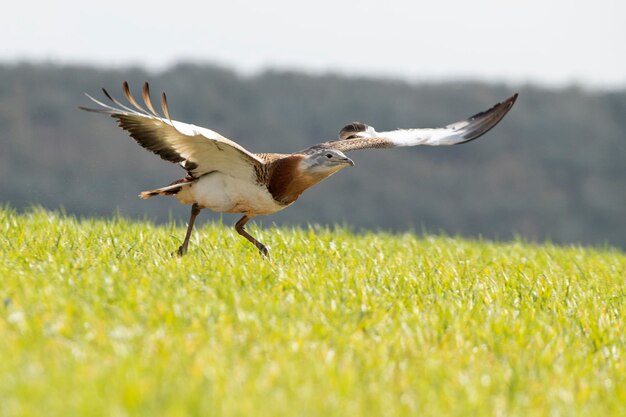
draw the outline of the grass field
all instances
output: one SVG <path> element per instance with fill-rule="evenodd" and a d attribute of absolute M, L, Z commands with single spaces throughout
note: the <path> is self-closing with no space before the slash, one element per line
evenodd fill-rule
<path fill-rule="evenodd" d="M 22 215 L 6 208 L 0 210 L 0 402 L 0 416 L 548 416 L 626 416 L 626 255 L 619 250 L 478 241 L 404 234 L 352 234 L 349 230 L 267 228 L 250 230 L 271 247 L 273 261 L 262 260 L 254 248 L 227 226 L 205 225 L 193 237 L 189 255 L 182 259 L 171 257 L 185 230 L 173 224 L 164 226 L 126 220 L 80 220 L 37 209 Z"/>

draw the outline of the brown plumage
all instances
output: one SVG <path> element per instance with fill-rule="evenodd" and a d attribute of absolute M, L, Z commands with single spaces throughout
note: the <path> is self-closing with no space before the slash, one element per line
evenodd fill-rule
<path fill-rule="evenodd" d="M 152 102 L 148 83 L 143 84 L 142 97 L 146 109 L 131 94 L 128 82 L 123 82 L 122 90 L 130 106 L 120 102 L 103 89 L 104 94 L 115 106 L 105 104 L 88 95 L 100 108 L 94 109 L 80 107 L 84 110 L 107 114 L 116 119 L 120 127 L 128 132 L 139 144 L 167 161 L 180 164 L 187 172 L 187 176 L 164 187 L 142 192 L 139 197 L 146 199 L 158 195 L 174 195 L 182 204 L 190 204 L 192 208 L 185 239 L 178 250 L 179 255 L 186 253 L 195 220 L 201 209 L 206 208 L 219 212 L 242 213 L 243 217 L 235 225 L 236 231 L 256 246 L 263 255 L 269 255 L 268 249 L 245 230 L 245 224 L 254 216 L 270 214 L 283 209 L 296 201 L 304 191 L 344 168 L 355 164 L 343 152 L 365 149 L 377 149 L 422 145 L 438 146 L 465 143 L 484 134 L 498 123 L 514 104 L 517 94 L 487 110 L 461 121 L 436 129 L 400 129 L 379 133 L 372 127 L 360 122 L 354 122 L 341 129 L 338 140 L 324 142 L 292 154 L 266 153 L 251 153 L 236 143 L 211 130 L 173 120 L 169 111 L 166 96 L 162 92 L 160 104 L 164 117 L 158 114 Z"/>

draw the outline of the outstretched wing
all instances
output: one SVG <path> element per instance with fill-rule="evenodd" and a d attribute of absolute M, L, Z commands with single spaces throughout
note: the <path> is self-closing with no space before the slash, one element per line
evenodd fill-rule
<path fill-rule="evenodd" d="M 151 100 L 148 82 L 144 83 L 142 92 L 143 100 L 148 110 L 144 109 L 131 94 L 128 83 L 124 81 L 123 92 L 132 108 L 115 99 L 103 88 L 104 94 L 114 105 L 107 105 L 86 94 L 94 102 L 101 107 L 97 109 L 79 107 L 84 110 L 107 114 L 118 120 L 119 127 L 127 131 L 142 146 L 170 162 L 178 163 L 187 170 L 191 177 L 196 178 L 211 172 L 219 171 L 235 177 L 247 179 L 254 175 L 255 168 L 263 164 L 262 160 L 236 143 L 211 130 L 193 125 L 172 120 L 169 113 L 165 93 L 161 96 L 162 117 L 156 112 Z"/>
<path fill-rule="evenodd" d="M 339 133 L 340 140 L 327 142 L 317 145 L 311 148 L 324 147 L 330 147 L 344 152 L 362 149 L 383 148 L 424 145 L 435 146 L 461 144 L 475 139 L 492 129 L 507 113 L 516 101 L 518 93 L 487 110 L 479 113 L 467 119 L 439 128 L 401 129 L 384 132 L 377 132 L 373 127 L 357 122 L 345 126 Z"/>

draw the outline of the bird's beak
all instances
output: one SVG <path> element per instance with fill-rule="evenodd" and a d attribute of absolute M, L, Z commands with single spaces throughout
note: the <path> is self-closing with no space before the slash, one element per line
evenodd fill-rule
<path fill-rule="evenodd" d="M 341 162 L 351 166 L 355 166 L 355 165 L 354 161 L 349 158 L 346 157 L 341 160 Z"/>

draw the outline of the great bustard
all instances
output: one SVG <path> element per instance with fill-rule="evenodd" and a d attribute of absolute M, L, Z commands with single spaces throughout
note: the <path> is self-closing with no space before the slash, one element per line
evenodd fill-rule
<path fill-rule="evenodd" d="M 143 108 L 131 94 L 128 83 L 123 82 L 123 92 L 132 108 L 114 98 L 103 88 L 104 94 L 114 105 L 107 105 L 86 94 L 100 109 L 80 108 L 84 110 L 108 114 L 142 146 L 168 161 L 180 164 L 187 172 L 187 176 L 164 187 L 139 193 L 141 198 L 146 199 L 156 195 L 173 195 L 183 204 L 191 204 L 191 213 L 184 241 L 177 251 L 180 256 L 186 253 L 195 220 L 201 209 L 207 208 L 217 212 L 242 213 L 243 217 L 235 224 L 236 231 L 256 246 L 263 255 L 268 256 L 268 249 L 245 230 L 246 223 L 255 216 L 272 214 L 289 206 L 307 189 L 346 167 L 355 165 L 343 152 L 365 149 L 426 145 L 434 146 L 461 144 L 477 138 L 493 128 L 506 114 L 516 101 L 517 94 L 470 118 L 439 128 L 406 129 L 378 132 L 372 127 L 359 122 L 351 123 L 340 130 L 338 140 L 327 141 L 291 154 L 265 153 L 251 153 L 238 144 L 209 129 L 172 120 L 164 92 L 161 96 L 162 115 L 158 114 L 151 100 L 148 82 L 143 85 L 142 96 L 147 109 Z"/>

